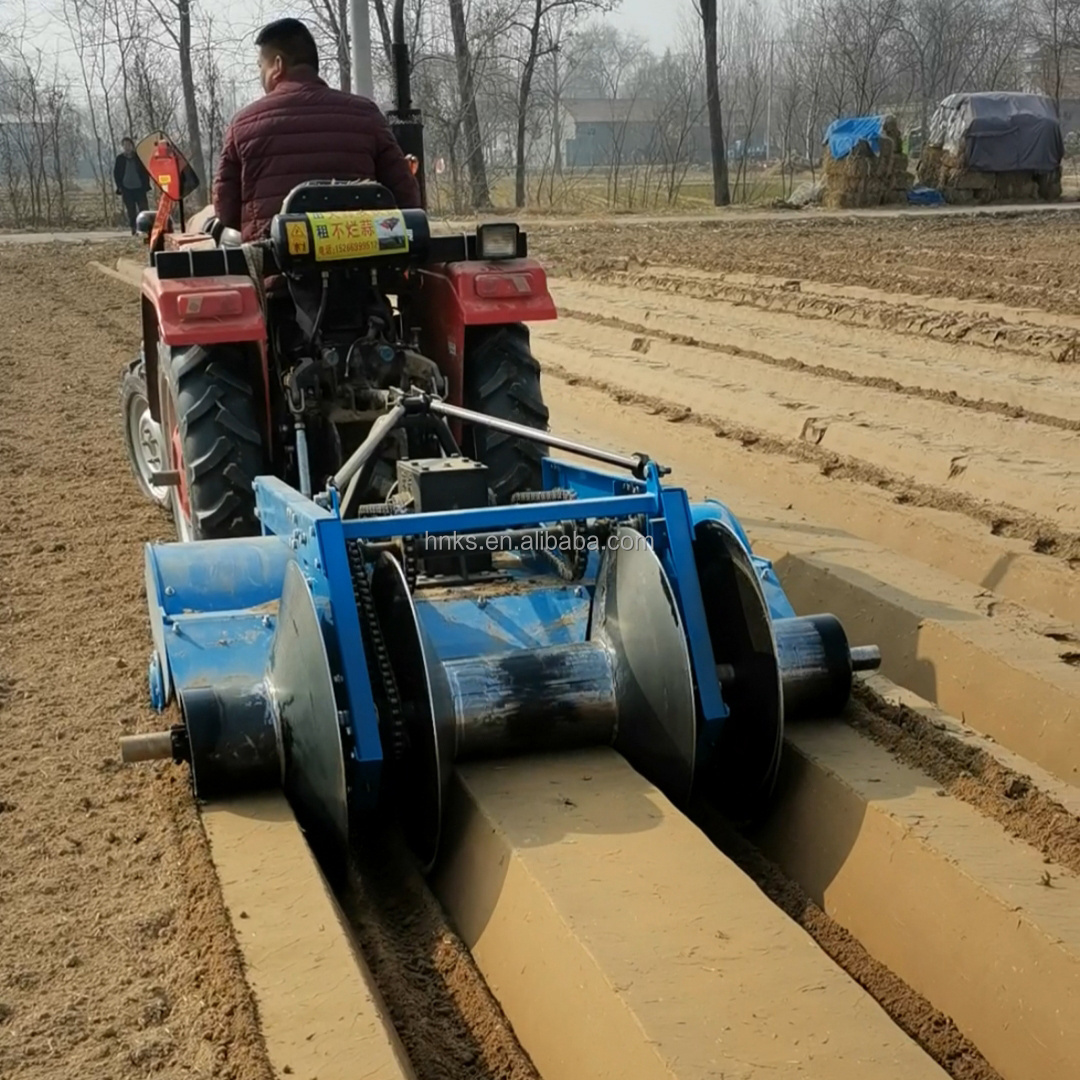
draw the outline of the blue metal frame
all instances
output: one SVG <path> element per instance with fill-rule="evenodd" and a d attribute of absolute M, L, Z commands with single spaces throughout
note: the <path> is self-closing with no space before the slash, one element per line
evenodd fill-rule
<path fill-rule="evenodd" d="M 751 554 L 749 541 L 734 515 L 722 503 L 691 504 L 685 489 L 662 486 L 658 467 L 647 463 L 643 480 L 546 458 L 543 463 L 543 488 L 571 490 L 576 497 L 562 501 L 342 520 L 335 492 L 316 503 L 275 477 L 259 477 L 254 484 L 262 537 L 246 540 L 146 546 L 148 596 L 156 651 L 151 668 L 151 698 L 162 709 L 175 692 L 183 705 L 185 693 L 240 677 L 248 683 L 265 677 L 287 562 L 297 562 L 315 601 L 338 694 L 340 723 L 351 733 L 352 761 L 348 773 L 355 807 L 372 806 L 378 796 L 383 752 L 346 547 L 349 541 L 488 532 L 566 521 L 612 519 L 639 523 L 669 578 L 688 641 L 701 726 L 699 752 L 709 753 L 729 713 L 719 684 L 694 554 L 694 526 L 705 520 L 721 521 L 744 546 L 760 578 L 773 619 L 794 614 L 769 562 Z M 582 581 L 568 583 L 554 573 L 539 574 L 523 560 L 511 588 L 459 588 L 416 594 L 417 615 L 440 660 L 585 640 L 599 554 L 591 555 Z"/>

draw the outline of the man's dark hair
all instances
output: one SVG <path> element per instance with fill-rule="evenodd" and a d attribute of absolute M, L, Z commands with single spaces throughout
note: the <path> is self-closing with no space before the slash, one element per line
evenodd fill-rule
<path fill-rule="evenodd" d="M 131 143 L 134 147 L 134 140 L 129 136 L 125 136 L 121 141 L 122 146 L 124 144 Z"/>
<path fill-rule="evenodd" d="M 263 50 L 280 54 L 285 61 L 287 68 L 304 65 L 309 66 L 318 72 L 318 50 L 312 34 L 304 23 L 296 19 L 286 18 L 267 25 L 260 31 L 255 40 L 255 44 Z"/>

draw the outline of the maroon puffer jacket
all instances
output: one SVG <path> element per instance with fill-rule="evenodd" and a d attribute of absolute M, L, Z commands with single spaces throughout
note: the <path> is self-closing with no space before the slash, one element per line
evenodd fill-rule
<path fill-rule="evenodd" d="M 240 229 L 245 243 L 264 236 L 273 216 L 280 211 L 283 200 L 298 183 L 314 180 L 376 180 L 391 190 L 400 209 L 420 206 L 419 186 L 381 111 L 372 101 L 331 88 L 312 72 L 290 72 L 274 90 L 236 114 L 227 132 L 215 182 L 213 196 L 215 212 L 224 226 Z"/>

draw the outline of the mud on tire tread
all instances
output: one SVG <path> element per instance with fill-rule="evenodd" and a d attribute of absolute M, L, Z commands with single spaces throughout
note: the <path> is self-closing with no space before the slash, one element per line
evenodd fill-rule
<path fill-rule="evenodd" d="M 499 419 L 507 420 L 542 431 L 548 431 L 549 412 L 543 400 L 540 382 L 540 366 L 531 353 L 529 329 L 521 323 L 480 328 L 468 332 L 465 351 L 464 404 L 466 408 Z M 490 487 L 498 503 L 505 504 L 518 491 L 539 490 L 542 482 L 542 459 L 547 453 L 546 446 L 489 429 L 473 428 L 471 434 L 473 456 L 488 466 Z"/>
<path fill-rule="evenodd" d="M 194 539 L 215 539 L 257 535 L 261 532 L 255 513 L 255 498 L 252 486 L 255 477 L 263 472 L 264 454 L 253 389 L 239 373 L 240 359 L 233 351 L 217 348 L 207 353 L 204 361 L 184 370 L 177 380 L 175 399 L 181 447 L 186 469 L 187 493 Z"/>

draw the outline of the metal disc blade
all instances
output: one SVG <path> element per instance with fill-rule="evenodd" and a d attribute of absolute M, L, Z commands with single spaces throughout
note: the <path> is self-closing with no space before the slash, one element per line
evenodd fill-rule
<path fill-rule="evenodd" d="M 618 544 L 604 553 L 598 576 L 589 637 L 608 645 L 613 657 L 618 718 L 615 746 L 638 771 L 678 804 L 688 799 L 693 782 L 697 729 L 693 677 L 686 638 L 672 587 L 659 560 L 638 531 L 623 526 L 617 532 Z"/>
<path fill-rule="evenodd" d="M 387 760 L 390 782 L 397 796 L 398 813 L 405 835 L 425 874 L 435 865 L 441 835 L 443 802 L 451 765 L 446 726 L 437 722 L 444 712 L 435 708 L 432 698 L 432 682 L 437 682 L 442 666 L 436 663 L 429 669 L 429 657 L 433 656 L 417 615 L 402 567 L 394 557 L 384 552 L 376 564 L 372 578 L 372 593 L 377 616 L 395 676 L 402 705 L 403 738 L 400 758 Z"/>
<path fill-rule="evenodd" d="M 277 627 L 268 662 L 268 677 L 277 720 L 283 764 L 283 786 L 288 799 L 316 847 L 329 847 L 343 855 L 348 846 L 349 818 L 344 755 L 334 688 L 319 618 L 310 590 L 296 562 L 290 562 L 286 569 Z"/>
<path fill-rule="evenodd" d="M 733 668 L 733 677 L 722 692 L 729 711 L 709 768 L 712 799 L 734 818 L 743 820 L 757 816 L 767 805 L 775 787 L 782 752 L 784 725 L 783 689 L 774 633 L 767 602 L 752 561 L 733 533 L 718 521 L 702 521 L 695 529 L 695 556 L 716 664 Z"/>

